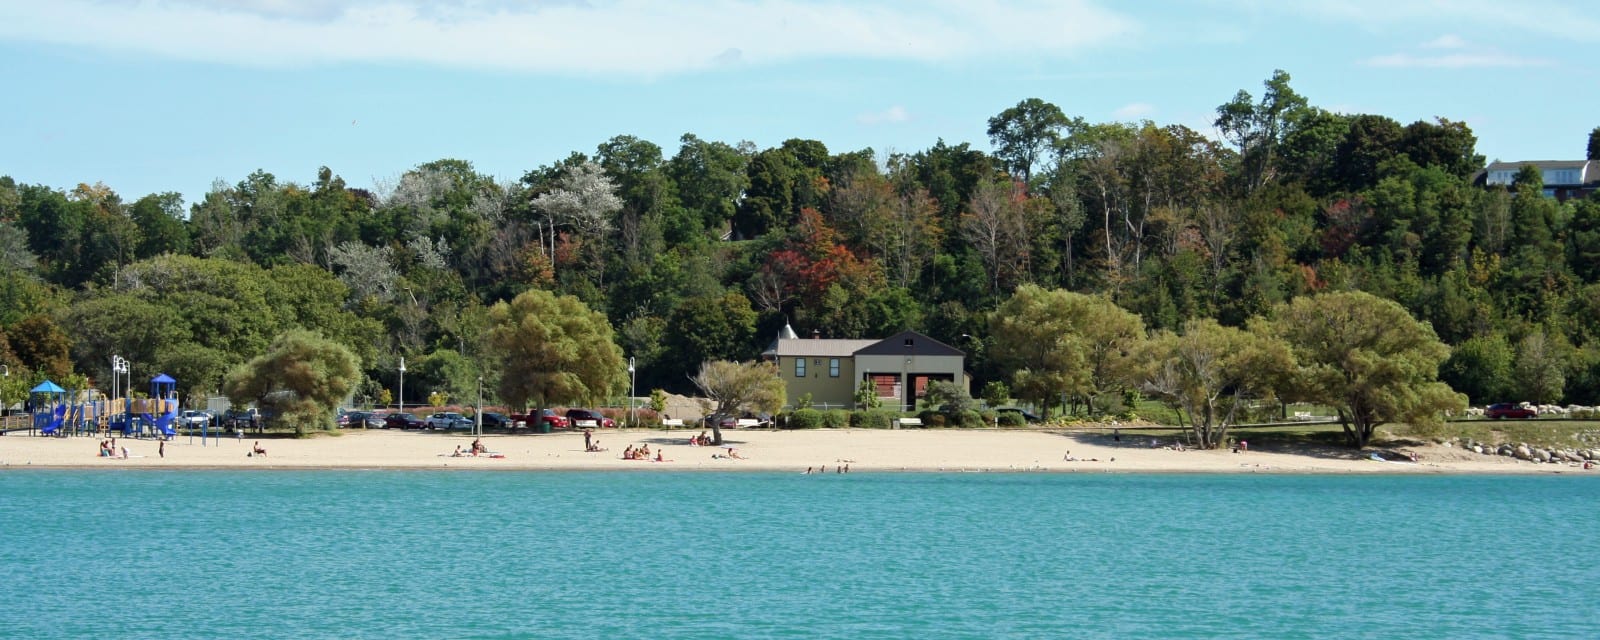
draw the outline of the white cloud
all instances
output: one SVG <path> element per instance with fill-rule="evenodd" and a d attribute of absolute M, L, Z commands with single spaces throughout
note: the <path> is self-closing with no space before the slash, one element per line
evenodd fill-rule
<path fill-rule="evenodd" d="M 1446 34 L 1422 44 L 1420 48 L 1429 49 L 1461 49 L 1467 46 L 1466 42 L 1461 37 L 1451 34 Z"/>
<path fill-rule="evenodd" d="M 1403 53 L 1376 56 L 1366 59 L 1363 63 L 1369 66 L 1395 68 L 1425 68 L 1448 69 L 1481 68 L 1511 68 L 1545 66 L 1552 63 L 1547 60 L 1519 57 L 1489 52 L 1457 53 L 1441 55 L 1418 55 Z"/>
<path fill-rule="evenodd" d="M 226 64 L 273 67 L 345 63 L 409 63 L 540 72 L 653 75 L 712 68 L 725 64 L 763 64 L 803 59 L 842 58 L 936 61 L 988 57 L 1061 55 L 1122 42 L 1140 29 L 1133 19 L 1085 0 L 1014 0 L 863 3 L 846 0 L 713 0 L 691 3 L 644 0 L 594 0 L 590 2 L 515 2 L 506 0 L 118 0 L 57 0 L 50 2 L 0 3 L 0 41 L 29 41 L 123 51 Z"/>
<path fill-rule="evenodd" d="M 895 105 L 881 111 L 863 113 L 857 117 L 857 121 L 862 124 L 871 125 L 904 123 L 910 120 L 909 114 L 903 106 Z"/>
<path fill-rule="evenodd" d="M 1215 0 L 1213 6 L 1255 16 L 1270 14 L 1289 15 L 1323 23 L 1332 20 L 1375 31 L 1414 28 L 1419 26 L 1458 28 L 1488 34 L 1522 33 L 1577 42 L 1600 42 L 1600 15 L 1595 12 L 1591 3 L 1565 0 L 1518 0 L 1511 2 L 1500 0 L 1341 0 L 1330 2 L 1285 2 L 1281 0 Z"/>
<path fill-rule="evenodd" d="M 1147 103 L 1135 102 L 1120 107 L 1113 112 L 1113 115 L 1120 120 L 1136 120 L 1145 119 L 1154 114 L 1156 111 L 1155 107 Z"/>

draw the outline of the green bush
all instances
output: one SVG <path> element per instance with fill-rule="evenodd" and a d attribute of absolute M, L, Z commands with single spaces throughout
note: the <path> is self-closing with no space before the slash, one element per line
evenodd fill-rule
<path fill-rule="evenodd" d="M 836 409 L 823 412 L 822 417 L 822 427 L 831 429 L 843 428 L 849 425 L 849 413 L 841 409 Z"/>
<path fill-rule="evenodd" d="M 1022 427 L 1027 424 L 1021 413 L 1013 411 L 1000 412 L 997 417 L 999 426 L 1006 427 Z"/>
<path fill-rule="evenodd" d="M 850 425 L 855 428 L 874 429 L 890 429 L 897 415 L 891 412 L 879 410 L 870 410 L 868 411 L 855 411 L 850 414 Z"/>
<path fill-rule="evenodd" d="M 972 410 L 962 412 L 956 416 L 952 416 L 957 419 L 957 426 L 961 428 L 980 428 L 985 426 L 982 415 L 978 411 Z"/>
<path fill-rule="evenodd" d="M 819 428 L 823 425 L 824 419 L 823 412 L 815 409 L 799 409 L 790 414 L 786 424 L 789 429 L 812 429 Z"/>
<path fill-rule="evenodd" d="M 923 426 L 929 428 L 946 426 L 946 418 L 945 414 L 932 410 L 925 410 L 920 412 L 917 416 L 922 422 Z"/>

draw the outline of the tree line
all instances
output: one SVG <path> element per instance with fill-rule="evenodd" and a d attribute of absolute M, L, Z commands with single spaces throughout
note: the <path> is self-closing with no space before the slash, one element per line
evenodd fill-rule
<path fill-rule="evenodd" d="M 192 395 L 220 390 L 225 377 L 290 331 L 310 331 L 351 350 L 361 376 L 352 393 L 370 402 L 397 388 L 400 358 L 407 361 L 407 404 L 438 393 L 457 401 L 473 400 L 481 378 L 492 396 L 536 401 L 557 389 L 597 400 L 628 391 L 614 355 L 635 358 L 638 388 L 690 392 L 702 362 L 754 359 L 784 324 L 829 338 L 871 338 L 911 327 L 969 352 L 977 383 L 1000 380 L 1022 391 L 1047 374 L 1010 358 L 996 334 L 1007 305 L 1023 291 L 1060 291 L 1097 296 L 1138 319 L 1146 335 L 1234 337 L 1315 294 L 1359 291 L 1392 302 L 1448 346 L 1437 377 L 1475 403 L 1509 400 L 1600 404 L 1600 198 L 1562 203 L 1542 196 L 1538 171 L 1524 171 L 1510 188 L 1483 186 L 1475 135 L 1465 124 L 1441 118 L 1404 124 L 1383 115 L 1337 113 L 1313 106 L 1280 70 L 1265 81 L 1259 96 L 1242 90 L 1217 108 L 1217 140 L 1178 124 L 1085 121 L 1044 100 L 1026 99 L 988 120 L 989 151 L 941 140 L 916 153 L 832 152 L 819 141 L 795 138 L 765 149 L 683 135 L 671 156 L 658 144 L 624 134 L 502 182 L 455 158 L 426 163 L 372 188 L 352 187 L 326 166 L 306 185 L 257 171 L 234 183 L 218 182 L 196 203 L 169 191 L 128 201 L 97 182 L 66 189 L 0 178 L 0 362 L 13 370 L 7 384 L 42 376 L 110 378 L 110 353 L 122 354 L 142 373 L 168 372 Z M 583 343 L 611 373 L 589 382 L 517 379 L 503 356 L 518 340 Z M 1124 389 L 1089 386 L 1084 407 L 1113 408 Z M 530 290 L 552 295 L 529 309 L 514 302 Z M 586 328 L 548 315 L 593 319 L 604 328 Z M 1591 159 L 1600 149 L 1599 128 L 1588 140 Z"/>

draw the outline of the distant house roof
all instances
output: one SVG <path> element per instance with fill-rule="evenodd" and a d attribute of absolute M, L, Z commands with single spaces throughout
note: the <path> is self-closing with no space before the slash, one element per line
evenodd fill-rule
<path fill-rule="evenodd" d="M 908 330 L 894 335 L 857 350 L 855 355 L 890 355 L 965 356 L 964 352 L 920 333 Z"/>
<path fill-rule="evenodd" d="M 1539 169 L 1544 178 L 1546 187 L 1557 186 L 1576 186 L 1593 183 L 1600 183 L 1600 161 L 1572 160 L 1542 160 L 1536 161 L 1494 162 L 1489 164 L 1483 171 L 1487 178 L 1486 183 L 1491 185 L 1502 184 L 1509 184 L 1510 180 L 1496 178 L 1496 173 L 1514 173 L 1526 166 L 1532 166 Z M 1555 180 L 1549 172 L 1575 170 L 1577 179 L 1573 181 Z"/>

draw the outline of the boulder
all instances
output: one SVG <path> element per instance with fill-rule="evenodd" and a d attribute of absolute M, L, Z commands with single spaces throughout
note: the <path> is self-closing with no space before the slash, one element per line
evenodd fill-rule
<path fill-rule="evenodd" d="M 1526 445 L 1518 444 L 1513 452 L 1513 456 L 1522 460 L 1532 460 L 1532 452 Z"/>
<path fill-rule="evenodd" d="M 1540 448 L 1536 448 L 1531 451 L 1534 460 L 1541 462 L 1549 462 L 1552 456 L 1551 456 L 1550 452 Z"/>

